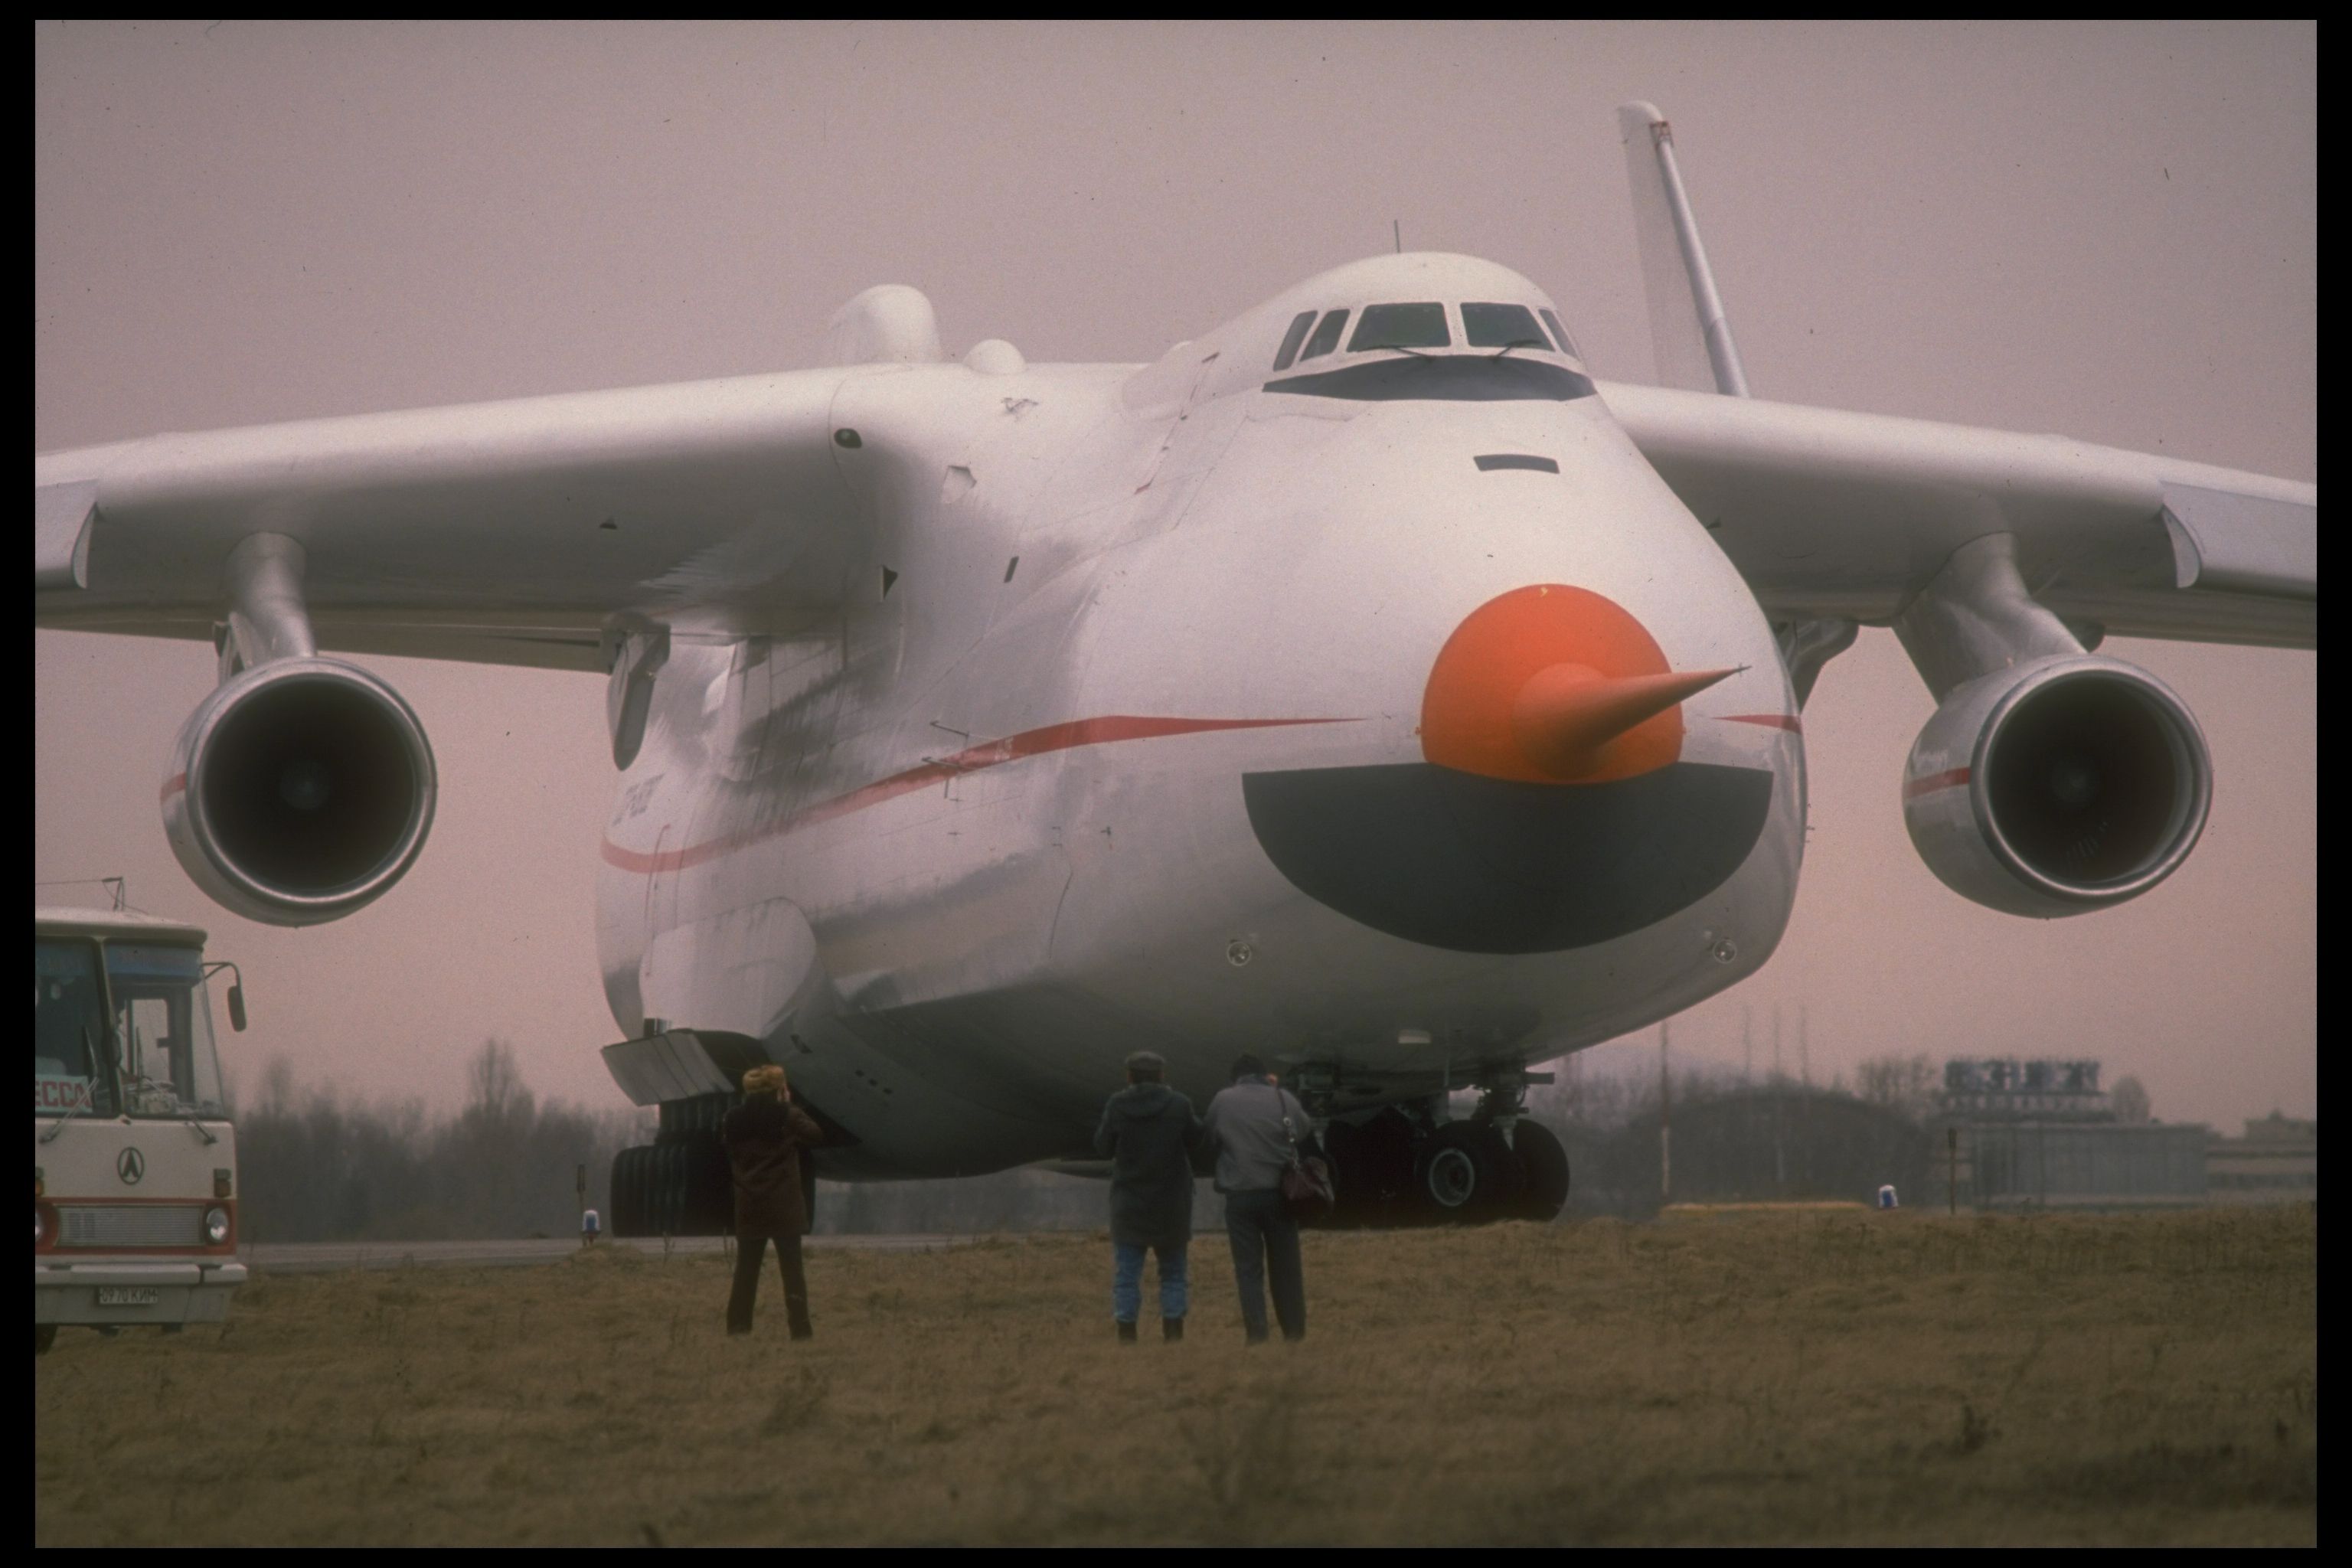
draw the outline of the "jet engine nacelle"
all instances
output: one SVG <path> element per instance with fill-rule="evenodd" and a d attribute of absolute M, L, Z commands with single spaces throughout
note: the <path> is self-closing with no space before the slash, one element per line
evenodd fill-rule
<path fill-rule="evenodd" d="M 273 924 L 300 926 L 340 919 L 368 904 L 397 882 L 419 855 L 435 814 L 436 768 L 427 739 L 411 710 L 391 687 L 369 672 L 338 660 L 312 656 L 273 659 L 223 683 L 196 709 L 176 739 L 163 793 L 163 816 L 172 847 L 189 876 L 212 898 L 236 913 Z"/>
<path fill-rule="evenodd" d="M 2004 912 L 2049 918 L 2110 907 L 2145 892 L 2169 876 L 2189 855 L 2205 824 L 2210 799 L 2210 759 L 2200 729 L 2179 698 L 2148 673 L 2119 660 L 2080 654 L 2048 658 L 1980 676 L 1952 689 L 1915 742 L 1906 772 L 1904 806 L 1906 826 L 1920 856 L 1941 880 L 1966 898 Z"/>

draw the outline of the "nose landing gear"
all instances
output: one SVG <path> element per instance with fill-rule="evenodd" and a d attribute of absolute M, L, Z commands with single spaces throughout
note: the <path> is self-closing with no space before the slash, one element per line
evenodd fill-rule
<path fill-rule="evenodd" d="M 653 1144 L 620 1150 L 613 1163 L 609 1204 L 612 1234 L 617 1238 L 730 1235 L 733 1222 L 732 1180 L 719 1134 L 720 1121 L 737 1097 L 716 1093 L 662 1103 L 660 1129 Z"/>
<path fill-rule="evenodd" d="M 1564 1146 L 1555 1132 L 1539 1122 L 1523 1121 L 1516 1130 L 1515 1149 L 1522 1168 L 1523 1179 L 1515 1216 L 1549 1224 L 1564 1208 L 1570 1188 L 1570 1167 Z"/>
<path fill-rule="evenodd" d="M 1475 1120 L 1444 1122 L 1423 1141 L 1416 1164 L 1416 1195 L 1430 1218 L 1442 1222 L 1473 1222 L 1506 1216 L 1525 1182 L 1519 1160 L 1500 1129 L 1493 1121 Z"/>
<path fill-rule="evenodd" d="M 1549 1223 L 1564 1208 L 1570 1187 L 1569 1158 L 1557 1134 L 1525 1114 L 1525 1085 L 1544 1080 L 1513 1068 L 1482 1080 L 1480 1105 L 1467 1120 L 1443 1120 L 1446 1103 L 1441 1096 L 1417 1105 L 1387 1107 L 1360 1121 L 1332 1119 L 1325 1133 L 1339 1200 L 1333 1225 L 1379 1227 L 1434 1224 L 1479 1224 L 1506 1218 Z"/>

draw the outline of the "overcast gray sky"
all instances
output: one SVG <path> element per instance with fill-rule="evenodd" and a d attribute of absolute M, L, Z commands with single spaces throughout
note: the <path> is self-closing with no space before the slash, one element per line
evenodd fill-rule
<path fill-rule="evenodd" d="M 911 282 L 935 300 L 950 352 L 1002 335 L 1036 360 L 1146 360 L 1319 269 L 1404 243 L 1473 253 L 1526 271 L 1556 296 L 1602 376 L 1647 380 L 1651 359 L 1613 106 L 1647 97 L 1665 110 L 1758 395 L 2042 432 L 2315 480 L 2315 27 L 2283 26 L 36 26 L 36 450 L 184 429 L 805 366 L 824 316 L 870 283 Z M 2124 909 L 2049 924 L 1991 914 L 1947 892 L 1913 856 L 1896 800 L 1902 758 L 1932 704 L 1888 633 L 1872 632 L 1825 673 L 1807 714 L 1813 829 L 1794 922 L 1766 973 L 1675 1022 L 1677 1043 L 1737 1064 L 1748 1006 L 1764 1063 L 1777 1005 L 1790 1071 L 1801 1005 L 1817 1079 L 1883 1050 L 2093 1054 L 2148 1084 L 2158 1116 L 2227 1123 L 2275 1108 L 2315 1116 L 2315 654 L 2111 642 L 2180 690 L 2209 732 L 2218 780 L 2210 829 L 2183 872 Z M 188 885 L 163 843 L 154 797 L 170 739 L 213 679 L 209 647 L 36 633 L 36 879 L 121 873 L 142 908 L 200 921 L 245 968 L 255 1026 L 223 1050 L 245 1082 L 276 1052 L 351 1093 L 454 1100 L 465 1055 L 488 1033 L 513 1039 L 539 1090 L 617 1106 L 594 1049 L 613 1038 L 593 957 L 593 867 L 612 781 L 595 679 L 376 659 L 426 722 L 443 769 L 441 813 L 421 864 L 380 904 L 340 924 L 289 932 L 236 920 Z"/>

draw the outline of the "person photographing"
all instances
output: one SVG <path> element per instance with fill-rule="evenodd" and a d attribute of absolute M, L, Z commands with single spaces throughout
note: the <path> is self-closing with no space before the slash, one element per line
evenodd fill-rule
<path fill-rule="evenodd" d="M 745 1100 L 726 1114 L 720 1131 L 734 1184 L 737 1258 L 727 1312 L 727 1331 L 731 1335 L 750 1333 L 761 1268 L 769 1241 L 776 1245 L 792 1340 L 807 1340 L 813 1334 L 801 1243 L 807 1223 L 800 1171 L 800 1151 L 821 1144 L 824 1134 L 814 1120 L 793 1105 L 782 1067 L 764 1064 L 746 1071 L 741 1081 Z"/>

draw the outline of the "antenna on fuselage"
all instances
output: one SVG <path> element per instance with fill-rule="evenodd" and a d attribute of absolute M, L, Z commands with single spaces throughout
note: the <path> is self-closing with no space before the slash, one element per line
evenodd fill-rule
<path fill-rule="evenodd" d="M 1395 254 L 1401 254 L 1401 219 L 1392 219 L 1392 238 Z"/>

